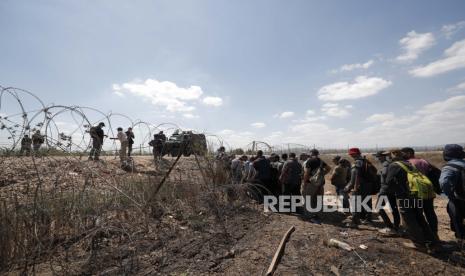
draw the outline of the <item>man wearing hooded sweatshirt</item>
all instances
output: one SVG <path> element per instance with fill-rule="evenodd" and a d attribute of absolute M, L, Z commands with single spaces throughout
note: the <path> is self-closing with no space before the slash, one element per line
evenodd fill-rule
<path fill-rule="evenodd" d="M 448 197 L 449 201 L 447 206 L 447 210 L 450 218 L 451 228 L 455 233 L 456 238 L 461 239 L 465 239 L 465 227 L 463 223 L 465 216 L 465 195 L 464 187 L 465 181 L 465 153 L 462 146 L 455 144 L 449 144 L 444 147 L 443 155 L 444 159 L 447 163 L 442 170 L 439 182 L 443 191 Z"/>

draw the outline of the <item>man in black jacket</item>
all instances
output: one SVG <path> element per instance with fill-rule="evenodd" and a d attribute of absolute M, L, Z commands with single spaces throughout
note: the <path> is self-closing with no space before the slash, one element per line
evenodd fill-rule
<path fill-rule="evenodd" d="M 267 189 L 271 191 L 271 167 L 270 160 L 266 158 L 263 154 L 263 151 L 259 150 L 257 153 L 256 159 L 253 163 L 253 166 L 256 171 L 254 182 L 257 183 L 264 185 Z"/>

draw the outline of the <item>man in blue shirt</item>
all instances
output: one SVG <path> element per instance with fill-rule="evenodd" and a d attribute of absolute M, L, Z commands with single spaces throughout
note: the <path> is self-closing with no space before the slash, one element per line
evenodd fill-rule
<path fill-rule="evenodd" d="M 444 193 L 448 196 L 449 200 L 447 207 L 447 209 L 451 222 L 451 228 L 455 233 L 456 238 L 461 239 L 465 239 L 465 227 L 463 223 L 465 216 L 465 193 L 464 189 L 465 179 L 465 153 L 462 146 L 455 144 L 449 144 L 445 146 L 443 153 L 444 160 L 448 163 L 443 167 L 439 181 L 441 187 Z"/>

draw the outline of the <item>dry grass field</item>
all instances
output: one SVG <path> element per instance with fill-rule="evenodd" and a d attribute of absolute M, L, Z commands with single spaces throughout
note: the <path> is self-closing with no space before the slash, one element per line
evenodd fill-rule
<path fill-rule="evenodd" d="M 296 227 L 275 275 L 327 275 L 338 272 L 342 275 L 361 274 L 440 274 L 459 275 L 465 273 L 464 257 L 460 249 L 450 252 L 432 255 L 402 247 L 405 238 L 381 236 L 373 226 L 350 230 L 342 226 L 343 214 L 323 214 L 321 223 L 311 222 L 292 215 L 265 213 L 263 207 L 246 196 L 249 185 L 227 184 L 226 177 L 214 169 L 213 161 L 208 158 L 181 158 L 166 180 L 162 181 L 175 159 L 167 158 L 156 169 L 150 157 L 135 157 L 135 172 L 125 172 L 119 168 L 119 161 L 112 157 L 98 163 L 86 161 L 77 157 L 25 157 L 4 157 L 0 159 L 0 268 L 1 274 L 74 275 L 262 275 L 270 263 L 282 236 L 292 224 Z M 440 238 L 451 244 L 455 243 L 445 208 L 446 198 L 438 197 L 436 207 L 440 222 Z M 322 241 L 329 238 L 341 239 L 357 248 L 355 253 L 324 246 Z M 439 153 L 418 154 L 440 167 L 442 158 Z M 332 185 L 327 183 L 324 190 L 328 194 L 335 193 Z M 322 156 L 330 164 L 331 156 Z M 358 245 L 365 245 L 367 249 L 361 249 Z"/>

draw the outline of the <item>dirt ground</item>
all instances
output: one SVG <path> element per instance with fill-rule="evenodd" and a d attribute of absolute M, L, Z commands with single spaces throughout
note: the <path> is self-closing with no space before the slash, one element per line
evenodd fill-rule
<path fill-rule="evenodd" d="M 450 228 L 446 208 L 447 198 L 437 197 L 435 204 L 439 220 L 439 233 L 441 240 L 456 247 L 452 251 L 431 255 L 424 252 L 405 248 L 402 244 L 406 238 L 382 236 L 377 230 L 383 226 L 380 219 L 374 221 L 379 228 L 363 226 L 358 229 L 344 228 L 342 222 L 345 217 L 342 213 L 322 214 L 321 223 L 309 221 L 293 215 L 264 212 L 262 206 L 245 197 L 227 200 L 221 205 L 210 198 L 200 198 L 199 208 L 187 202 L 193 198 L 186 197 L 175 199 L 189 210 L 170 208 L 171 201 L 159 201 L 164 207 L 160 214 L 143 219 L 140 212 L 134 209 L 111 210 L 105 213 L 106 228 L 93 228 L 93 234 L 77 240 L 75 245 L 61 245 L 54 248 L 53 255 L 38 261 L 34 272 L 39 275 L 125 275 L 129 274 L 146 275 L 263 275 L 268 267 L 283 235 L 293 225 L 296 229 L 289 240 L 275 275 L 384 275 L 388 274 L 435 275 L 465 275 L 465 256 L 456 243 Z M 19 175 L 11 176 L 18 171 L 8 171 L 13 165 L 2 162 L 3 173 L 0 177 L 0 195 L 2 200 L 10 199 L 24 193 L 25 187 L 35 181 L 29 167 Z M 173 180 L 164 188 L 168 191 L 178 191 L 187 185 L 197 185 L 202 181 L 193 158 L 184 158 L 169 178 Z M 106 158 L 106 165 L 87 164 L 106 178 L 128 174 L 116 168 L 118 161 L 113 158 Z M 69 188 L 82 182 L 80 167 L 74 162 L 68 162 L 63 187 Z M 155 173 L 149 157 L 135 157 L 139 174 Z M 348 243 L 357 249 L 351 252 L 326 246 L 322 241 L 332 238 Z M 110 189 L 104 180 L 97 178 L 94 184 L 95 189 Z M 20 275 L 21 269 L 17 268 L 3 272 L 9 275 Z M 335 194 L 332 185 L 327 183 L 325 187 L 325 194 Z M 221 197 L 228 192 L 220 189 L 220 193 L 212 194 Z M 46 171 L 50 163 L 39 169 Z M 168 164 L 174 160 L 167 159 Z"/>

